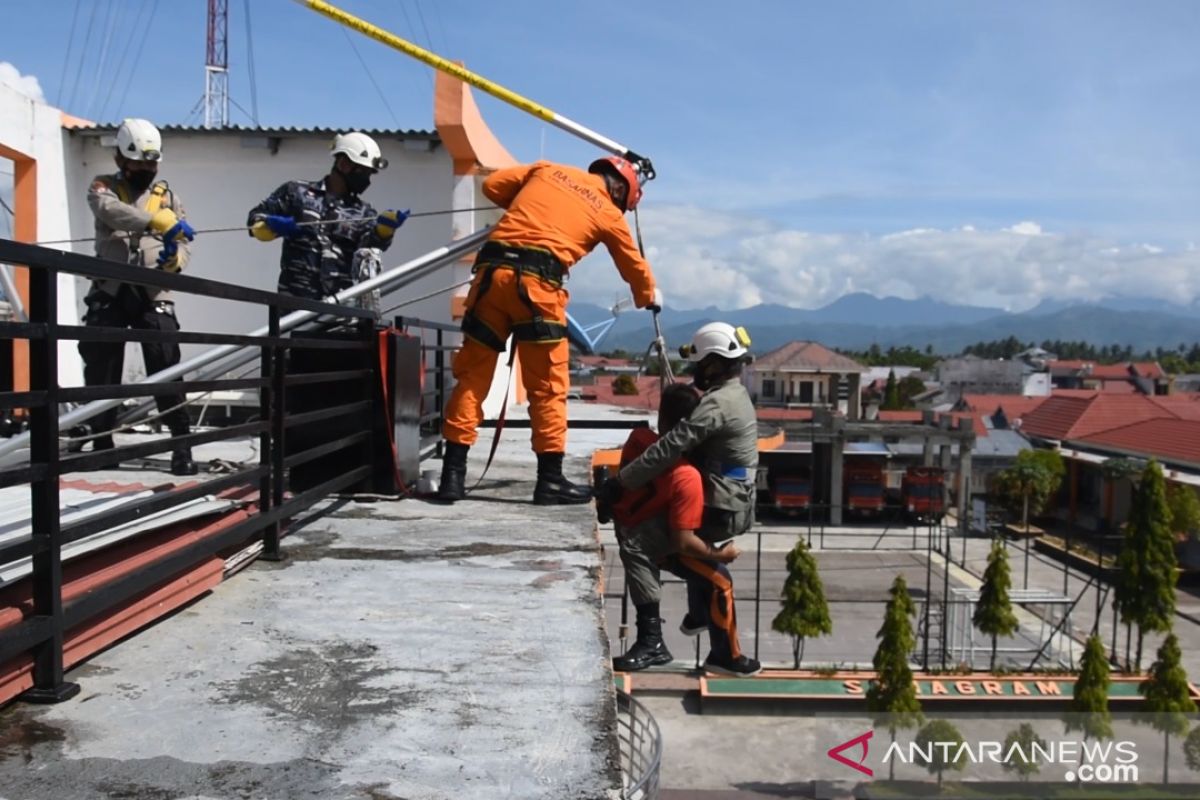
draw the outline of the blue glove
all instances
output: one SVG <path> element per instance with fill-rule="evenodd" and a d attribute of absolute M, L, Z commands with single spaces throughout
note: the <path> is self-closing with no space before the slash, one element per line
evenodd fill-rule
<path fill-rule="evenodd" d="M 193 228 L 184 220 L 178 220 L 175 225 L 166 231 L 163 235 L 163 239 L 164 245 L 170 243 L 173 247 L 176 242 L 186 238 L 189 241 L 194 240 L 195 232 Z"/>
<path fill-rule="evenodd" d="M 300 229 L 293 217 L 288 216 L 266 215 L 262 220 L 270 230 L 278 236 L 289 238 L 299 234 Z"/>
<path fill-rule="evenodd" d="M 386 210 L 377 217 L 375 230 L 377 235 L 383 238 L 389 238 L 394 234 L 395 230 L 402 226 L 410 214 L 410 210 Z"/>
<path fill-rule="evenodd" d="M 157 259 L 157 266 L 162 267 L 169 262 L 173 262 L 177 265 L 176 257 L 178 249 L 177 240 L 165 238 L 161 249 Z"/>

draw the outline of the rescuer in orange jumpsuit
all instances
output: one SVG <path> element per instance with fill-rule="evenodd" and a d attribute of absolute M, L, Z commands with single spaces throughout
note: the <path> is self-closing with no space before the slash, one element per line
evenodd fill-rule
<path fill-rule="evenodd" d="M 523 382 L 529 397 L 533 448 L 539 461 L 533 503 L 544 505 L 588 503 L 591 490 L 568 481 L 562 474 L 567 428 L 566 408 L 569 351 L 565 313 L 569 295 L 564 285 L 568 270 L 601 242 L 607 247 L 623 279 L 631 286 L 637 307 L 659 311 L 662 303 L 650 267 L 637 248 L 623 214 L 635 208 L 642 194 L 636 167 L 622 158 L 610 157 L 594 161 L 587 171 L 545 161 L 499 170 L 483 181 L 483 194 L 506 211 L 476 258 L 462 326 L 464 341 L 452 364 L 456 383 L 446 408 L 443 430 L 446 445 L 438 498 L 450 502 L 463 499 L 467 456 L 483 417 L 482 405 L 492 383 L 496 362 L 510 334 L 515 338 Z"/>

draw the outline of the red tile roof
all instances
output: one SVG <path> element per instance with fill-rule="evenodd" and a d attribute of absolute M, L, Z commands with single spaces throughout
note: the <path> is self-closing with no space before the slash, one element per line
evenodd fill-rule
<path fill-rule="evenodd" d="M 758 407 L 757 411 L 757 416 L 760 421 L 806 421 L 812 419 L 813 413 L 811 408 Z"/>
<path fill-rule="evenodd" d="M 1056 360 L 1048 363 L 1052 374 L 1060 375 L 1075 372 L 1082 372 L 1084 376 L 1104 381 L 1130 380 L 1135 377 L 1141 377 L 1153 379 L 1165 378 L 1165 373 L 1157 362 L 1128 362 L 1107 365 L 1085 360 Z"/>
<path fill-rule="evenodd" d="M 613 392 L 613 383 L 619 376 L 605 375 L 597 377 L 594 385 L 581 387 L 584 399 L 588 401 L 612 405 L 644 409 L 654 411 L 658 408 L 661 391 L 659 378 L 655 376 L 633 376 L 639 392 L 634 395 L 618 395 Z M 688 382 L 686 379 L 679 382 Z"/>
<path fill-rule="evenodd" d="M 835 352 L 816 342 L 804 341 L 793 341 L 755 359 L 753 367 L 759 371 L 768 370 L 814 371 L 832 372 L 861 373 L 866 371 L 865 367 L 849 358 Z"/>
<path fill-rule="evenodd" d="M 1021 429 L 1024 434 L 1059 440 L 1079 439 L 1152 419 L 1197 419 L 1190 402 L 1164 397 L 1149 397 L 1137 394 L 1128 395 L 1099 392 L 1056 392 L 1037 408 L 1022 417 Z"/>
<path fill-rule="evenodd" d="M 579 363 L 585 366 L 596 368 L 597 367 L 602 367 L 625 368 L 634 366 L 638 366 L 638 362 L 630 359 L 617 358 L 595 355 L 581 355 L 576 357 Z"/>
<path fill-rule="evenodd" d="M 1200 419 L 1158 418 L 1139 422 L 1084 437 L 1080 441 L 1156 457 L 1166 460 L 1200 464 Z"/>
<path fill-rule="evenodd" d="M 919 410 L 879 410 L 878 415 L 879 421 L 894 422 L 920 422 L 923 418 L 923 413 Z"/>
<path fill-rule="evenodd" d="M 963 401 L 968 409 L 989 417 L 994 416 L 997 411 L 1002 409 L 1010 424 L 1021 418 L 1041 405 L 1048 398 L 1044 396 L 1034 396 L 991 394 L 963 394 Z"/>

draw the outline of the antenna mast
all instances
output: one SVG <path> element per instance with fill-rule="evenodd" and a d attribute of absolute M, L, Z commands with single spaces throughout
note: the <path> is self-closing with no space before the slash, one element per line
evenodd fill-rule
<path fill-rule="evenodd" d="M 219 128 L 229 126 L 229 95 L 227 50 L 228 6 L 227 0 L 208 0 L 204 106 L 204 128 Z"/>

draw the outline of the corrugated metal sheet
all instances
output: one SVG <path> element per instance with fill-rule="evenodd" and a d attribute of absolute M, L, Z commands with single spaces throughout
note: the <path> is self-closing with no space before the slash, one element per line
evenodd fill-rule
<path fill-rule="evenodd" d="M 65 545 L 63 549 L 63 560 L 67 561 L 133 536 L 186 520 L 223 512 L 238 506 L 238 501 L 205 497 L 152 514 Z M 125 491 L 107 489 L 93 490 L 75 487 L 65 487 L 60 491 L 62 525 L 68 525 L 88 519 L 152 495 L 154 491 L 138 486 Z M 32 534 L 28 485 L 0 488 L 0 546 L 30 539 Z M 26 558 L 0 566 L 0 588 L 28 575 L 31 570 L 31 558 Z"/>
<path fill-rule="evenodd" d="M 351 130 L 358 130 L 375 138 L 412 138 L 441 140 L 437 132 L 417 129 L 355 129 L 351 127 L 342 128 L 283 126 L 271 127 L 234 125 L 221 128 L 208 128 L 198 125 L 161 125 L 158 129 L 164 133 L 177 133 L 215 135 L 230 134 L 272 136 L 305 136 L 312 135 L 331 136 Z M 114 134 L 120 122 L 98 123 L 90 127 L 70 128 L 70 133 L 85 136 L 98 136 Z"/>

